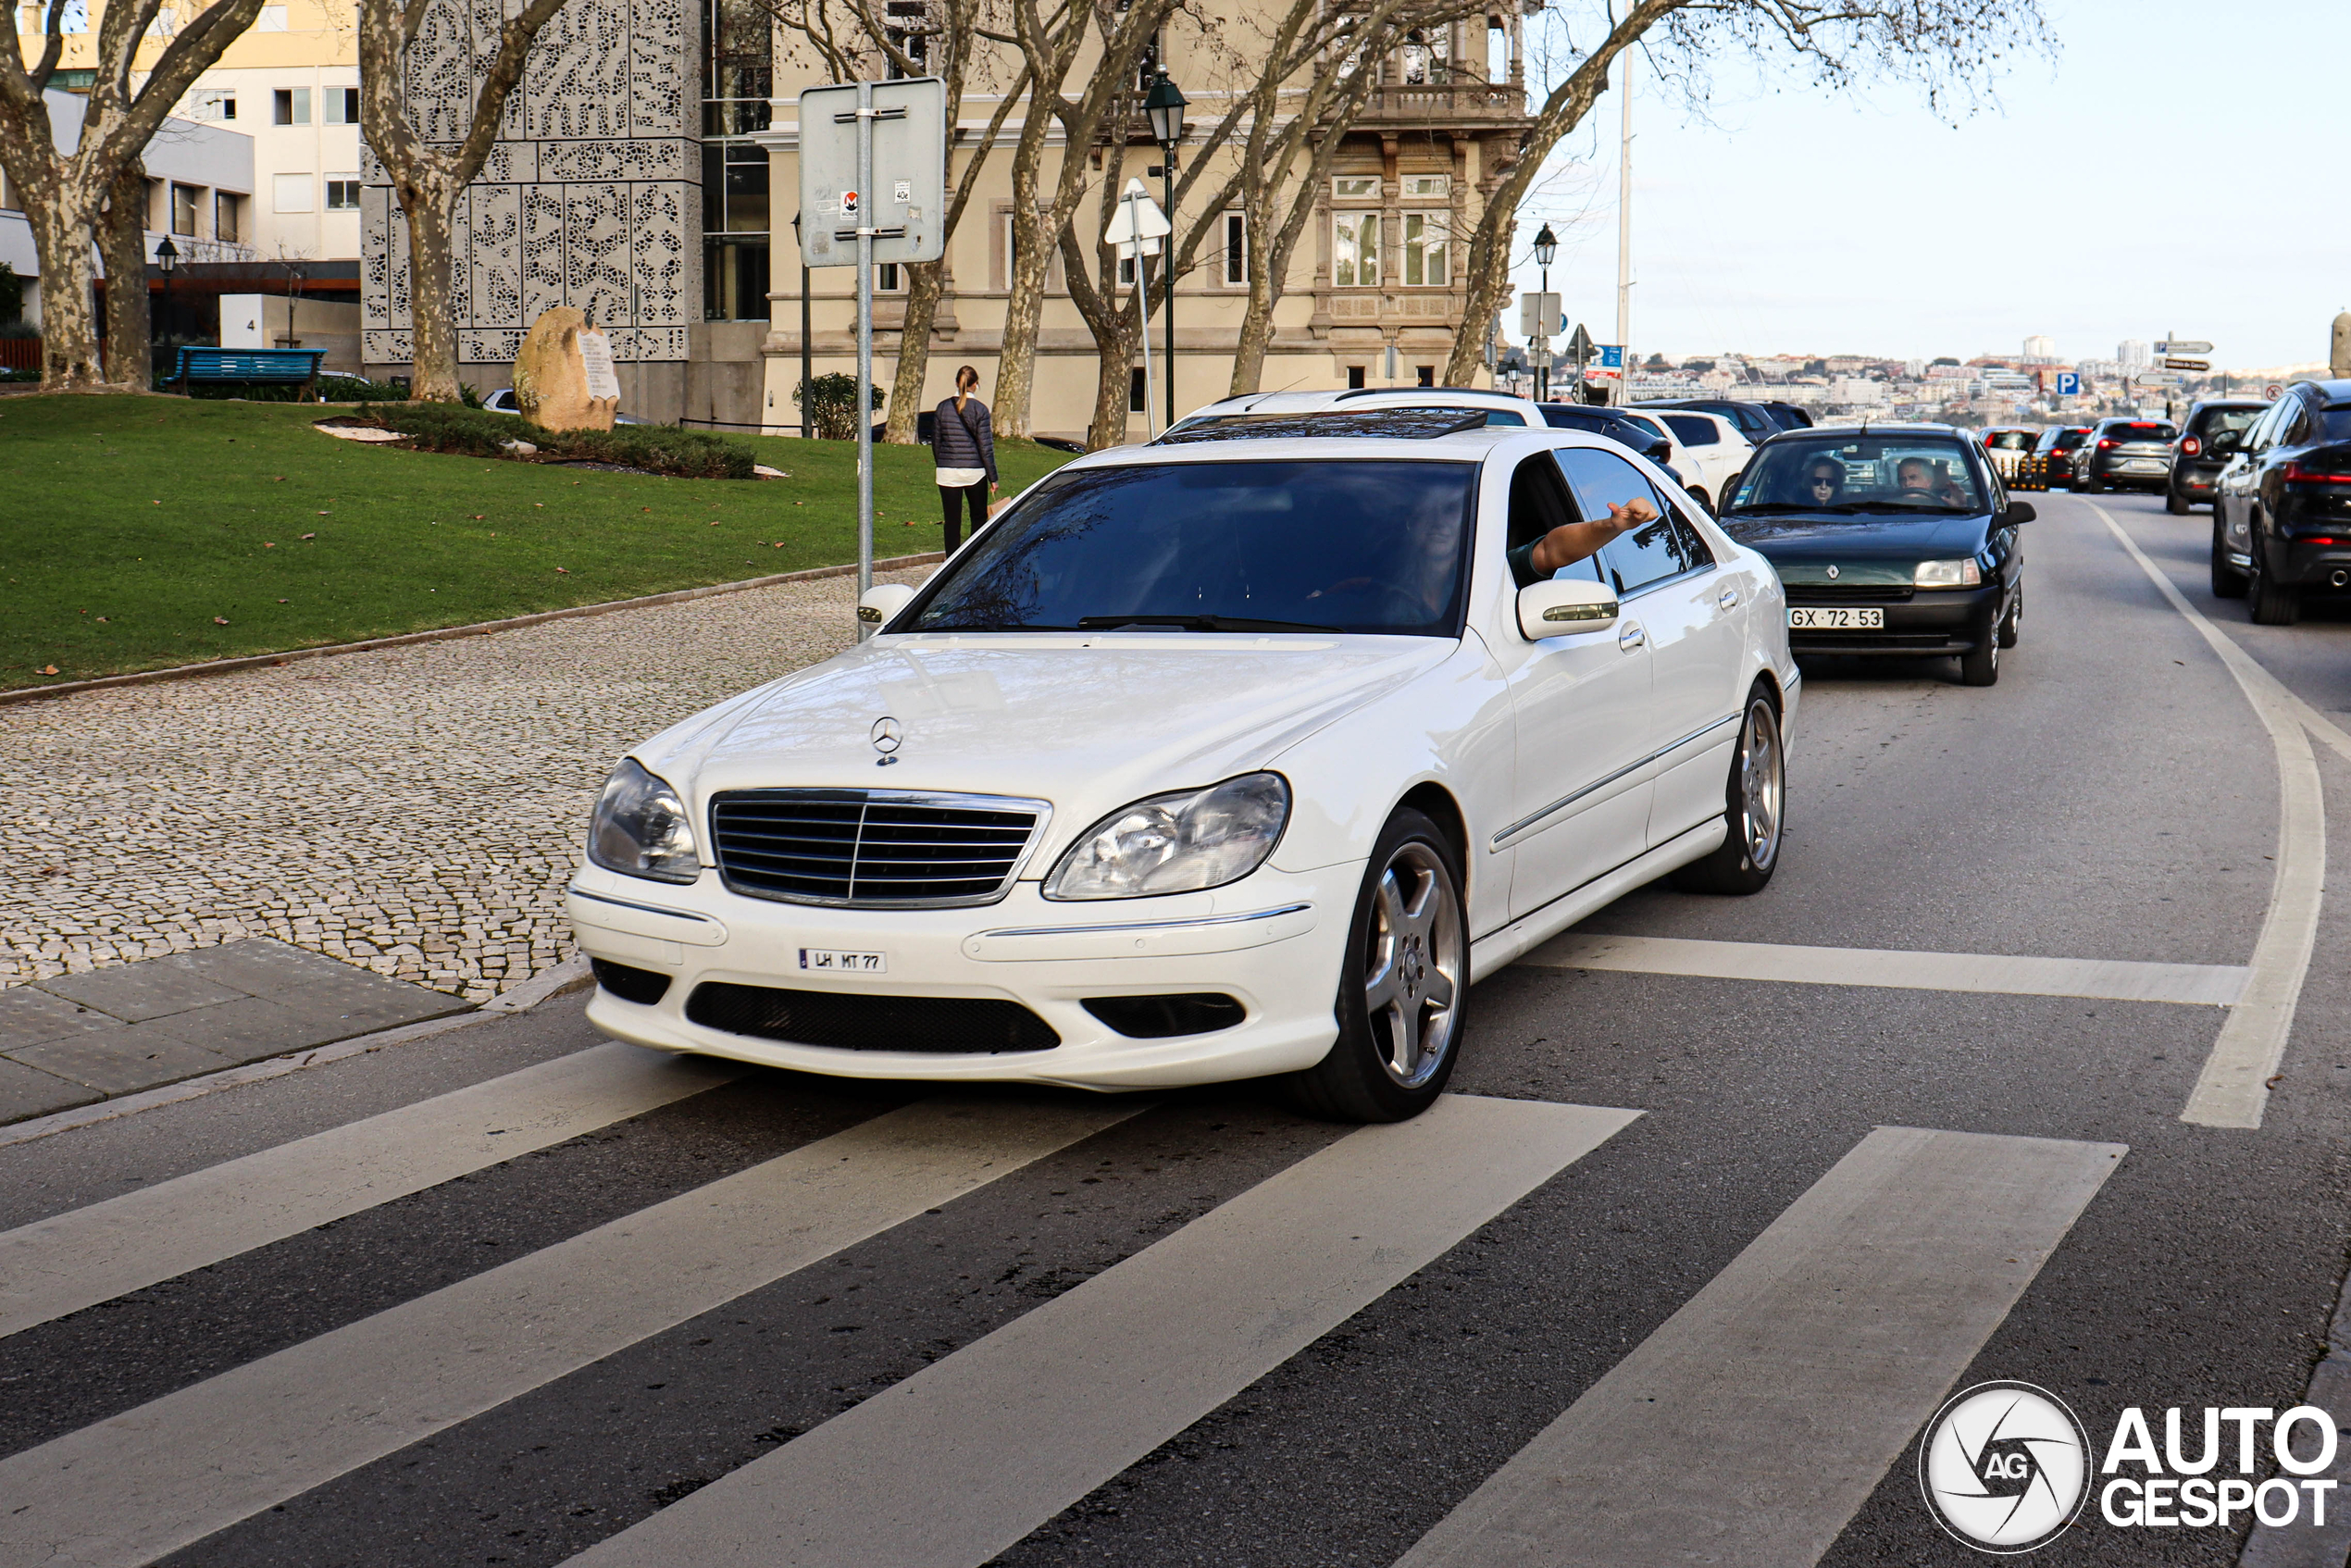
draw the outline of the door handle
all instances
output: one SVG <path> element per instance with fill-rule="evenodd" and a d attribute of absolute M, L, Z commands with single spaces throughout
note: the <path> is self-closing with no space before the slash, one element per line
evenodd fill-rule
<path fill-rule="evenodd" d="M 1619 642 L 1620 650 L 1629 653 L 1645 645 L 1646 639 L 1644 629 L 1637 624 L 1631 624 L 1620 630 Z"/>
<path fill-rule="evenodd" d="M 1718 596 L 1717 603 L 1719 609 L 1726 612 L 1735 608 L 1739 602 L 1739 595 L 1736 588 L 1727 588 Z"/>

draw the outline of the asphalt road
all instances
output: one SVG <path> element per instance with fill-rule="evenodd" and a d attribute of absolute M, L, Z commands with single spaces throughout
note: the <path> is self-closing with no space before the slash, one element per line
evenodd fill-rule
<path fill-rule="evenodd" d="M 910 1155 L 886 1130 L 935 1113 L 922 1090 L 749 1072 L 693 1093 L 668 1064 L 607 1047 L 608 1104 L 541 1133 L 558 1079 L 597 1044 L 577 1001 L 0 1151 L 0 1568 L 47 1562 L 266 1565 L 746 1562 L 1191 1565 L 1973 1562 L 1921 1504 L 1915 1435 L 1949 1390 L 2000 1378 L 2041 1386 L 2078 1413 L 2096 1461 L 2124 1408 L 2208 1407 L 2295 1407 L 2311 1386 L 2350 1248 L 2351 920 L 2329 899 L 2260 1126 L 2218 1128 L 2180 1119 L 2225 1017 L 2220 1007 L 2086 996 L 1753 980 L 1521 964 L 1481 985 L 1455 1095 L 1410 1141 L 1304 1121 L 1243 1088 L 1128 1101 L 1016 1091 L 971 1097 L 968 1171 Z M 1992 690 L 1963 689 L 1948 663 L 1812 667 L 1792 753 L 1787 859 L 1766 893 L 1740 901 L 1644 890 L 1587 920 L 1585 932 L 1708 941 L 1919 952 L 2244 966 L 2269 912 L 2279 847 L 2280 778 L 2270 739 L 2235 679 L 2080 498 L 2034 496 L 2023 636 Z M 2173 519 L 2149 498 L 2101 496 L 2102 505 L 2198 608 L 2297 696 L 2351 728 L 2351 608 L 2267 629 L 2205 590 L 2206 514 Z M 2234 1563 L 2245 1528 L 2120 1529 L 2096 1503 L 2036 1563 Z M 343 1161 L 352 1130 L 403 1114 L 375 1144 L 417 1164 L 406 1177 Z M 2351 764 L 2318 750 L 2328 815 L 2351 821 Z"/>

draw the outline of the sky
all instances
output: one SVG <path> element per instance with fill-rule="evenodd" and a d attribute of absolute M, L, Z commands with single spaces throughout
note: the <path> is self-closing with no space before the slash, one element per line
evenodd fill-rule
<path fill-rule="evenodd" d="M 1887 81 L 1833 95 L 1798 81 L 1776 91 L 1748 68 L 1721 69 L 1700 118 L 1644 64 L 1635 66 L 1633 343 L 1637 354 L 1861 354 L 1904 358 L 2020 353 L 2026 334 L 2048 334 L 2060 358 L 2112 357 L 2124 338 L 2210 340 L 2219 367 L 2323 362 L 2333 316 L 2351 302 L 2351 195 L 2339 174 L 2340 88 L 2351 48 L 2351 5 L 2342 0 L 2275 0 L 2222 6 L 2205 0 L 2044 0 L 2059 48 L 2053 56 L 2015 60 L 1996 84 L 1996 103 L 1955 124 L 1938 120 L 1918 89 Z M 1531 238 L 1547 219 L 1561 239 L 1549 283 L 1599 343 L 1615 340 L 1619 101 L 1612 90 L 1556 152 L 1519 219 L 1516 280 L 1523 292 L 1536 288 Z"/>

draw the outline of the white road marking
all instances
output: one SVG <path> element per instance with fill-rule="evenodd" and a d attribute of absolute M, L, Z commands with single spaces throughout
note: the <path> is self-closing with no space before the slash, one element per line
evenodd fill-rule
<path fill-rule="evenodd" d="M 2271 898 L 2254 952 L 2245 989 L 2216 1040 L 2180 1119 L 2194 1125 L 2258 1129 L 2269 1096 L 2269 1084 L 2283 1058 L 2315 942 L 2325 874 L 2326 842 L 2322 788 L 2299 704 L 2278 680 L 2191 604 L 2102 506 L 2085 501 L 2171 604 L 2198 630 L 2232 674 L 2272 739 L 2280 778 L 2280 826 Z"/>
<path fill-rule="evenodd" d="M 581 1568 L 824 1565 L 827 1568 L 976 1568 L 1244 1389 L 1635 1119 L 1636 1111 L 1449 1096 L 1412 1123 L 1360 1129 L 1076 1288 L 571 1561 Z"/>
<path fill-rule="evenodd" d="M 729 1080 L 746 1069 L 707 1059 L 674 1057 L 611 1042 L 228 1162 L 0 1234 L 0 1338 L 690 1096 Z"/>
<path fill-rule="evenodd" d="M 29 1500 L 0 1517 L 0 1565 L 69 1563 L 83 1568 L 134 1568 L 740 1296 L 1138 1114 L 1150 1102 L 1132 1098 L 1041 1101 L 938 1098 L 901 1109 L 433 1293 L 0 1461 L 0 1498 Z"/>
<path fill-rule="evenodd" d="M 1519 962 L 1537 966 L 1810 984 L 2058 996 L 2225 1006 L 2234 1003 L 2248 977 L 2245 967 L 1790 945 L 1571 932 L 1554 940 Z"/>
<path fill-rule="evenodd" d="M 1704 1288 L 1410 1550 L 1396 1568 L 1652 1568 L 1661 1563 L 1735 1562 L 1746 1568 L 1808 1568 L 1825 1552 L 1996 1328 L 2125 1151 L 2124 1146 L 1883 1127 L 1867 1137 Z"/>

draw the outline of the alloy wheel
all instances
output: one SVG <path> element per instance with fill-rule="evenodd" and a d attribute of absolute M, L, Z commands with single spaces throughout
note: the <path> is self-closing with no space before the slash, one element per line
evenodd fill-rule
<path fill-rule="evenodd" d="M 1757 871 L 1768 871 L 1773 865 L 1780 840 L 1785 788 L 1785 762 L 1776 718 L 1769 703 L 1760 697 L 1751 703 L 1741 732 L 1739 763 L 1740 774 L 1741 825 L 1750 862 Z"/>
<path fill-rule="evenodd" d="M 1414 1089 L 1427 1082 L 1443 1066 L 1453 1041 L 1457 996 L 1467 979 L 1457 890 L 1446 867 L 1428 845 L 1409 840 L 1398 847 L 1378 881 L 1366 944 L 1365 1008 L 1387 1076 L 1400 1088 Z"/>

